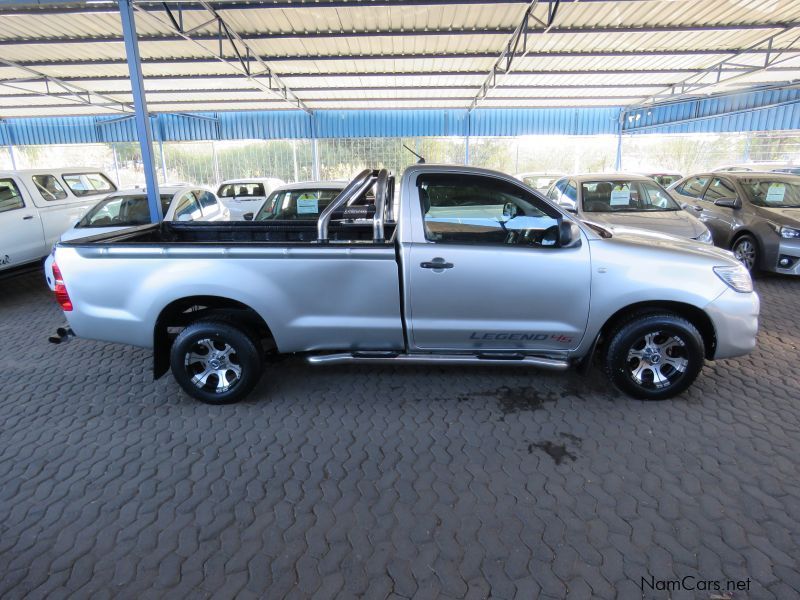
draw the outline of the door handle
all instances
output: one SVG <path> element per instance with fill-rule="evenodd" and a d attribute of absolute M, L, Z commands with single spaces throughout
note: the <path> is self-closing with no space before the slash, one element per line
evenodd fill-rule
<path fill-rule="evenodd" d="M 692 206 L 693 210 L 694 210 L 698 212 L 702 212 L 703 211 L 703 207 L 699 206 Z"/>
<path fill-rule="evenodd" d="M 420 267 L 428 269 L 440 270 L 453 268 L 454 267 L 453 263 L 447 262 L 442 258 L 437 257 L 431 261 L 421 262 Z"/>
<path fill-rule="evenodd" d="M 34 218 L 33 215 L 28 215 L 23 217 L 23 220 L 30 220 Z"/>

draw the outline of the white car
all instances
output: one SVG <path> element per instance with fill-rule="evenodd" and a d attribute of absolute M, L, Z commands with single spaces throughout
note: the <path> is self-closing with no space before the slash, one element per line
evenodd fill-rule
<path fill-rule="evenodd" d="M 254 211 L 244 214 L 243 218 L 248 221 L 281 220 L 316 220 L 321 212 L 346 186 L 348 182 L 342 181 L 320 181 L 316 182 L 302 182 L 283 185 L 274 189 L 267 199 L 259 204 Z"/>
<path fill-rule="evenodd" d="M 283 180 L 275 178 L 251 178 L 247 179 L 234 179 L 223 181 L 217 191 L 217 195 L 231 212 L 232 220 L 242 220 L 245 213 L 255 213 L 273 190 L 285 184 Z"/>
<path fill-rule="evenodd" d="M 150 223 L 149 207 L 145 190 L 138 189 L 122 190 L 110 195 L 95 205 L 72 227 L 62 233 L 59 241 L 67 241 L 110 233 L 145 224 Z M 211 190 L 199 186 L 182 185 L 159 187 L 160 196 L 164 221 L 230 221 L 230 213 L 219 201 Z M 45 261 L 44 272 L 48 284 L 53 290 L 54 282 L 52 271 L 53 256 L 52 251 Z"/>
<path fill-rule="evenodd" d="M 47 169 L 0 171 L 0 274 L 7 274 L 20 269 L 35 266 L 46 256 L 63 231 L 80 219 L 89 208 L 117 188 L 106 175 L 99 171 L 85 168 L 69 168 L 65 169 Z"/>

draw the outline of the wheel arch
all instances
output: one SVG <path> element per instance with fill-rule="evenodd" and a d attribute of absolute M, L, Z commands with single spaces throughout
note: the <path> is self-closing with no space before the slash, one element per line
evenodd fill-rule
<path fill-rule="evenodd" d="M 208 318 L 218 318 L 238 326 L 252 336 L 256 342 L 260 342 L 265 350 L 274 347 L 274 339 L 271 330 L 261 315 L 247 304 L 226 297 L 210 295 L 196 295 L 177 299 L 171 302 L 162 309 L 155 322 L 153 334 L 153 364 L 154 378 L 158 379 L 169 370 L 169 355 L 176 333 L 171 330 L 181 329 L 198 320 Z"/>
<path fill-rule="evenodd" d="M 712 321 L 706 312 L 694 305 L 673 301 L 643 301 L 625 306 L 609 317 L 603 325 L 598 335 L 596 347 L 607 340 L 609 333 L 625 322 L 644 315 L 660 312 L 669 312 L 684 318 L 697 328 L 703 340 L 705 353 L 705 357 L 709 360 L 713 358 L 716 348 L 716 332 Z"/>

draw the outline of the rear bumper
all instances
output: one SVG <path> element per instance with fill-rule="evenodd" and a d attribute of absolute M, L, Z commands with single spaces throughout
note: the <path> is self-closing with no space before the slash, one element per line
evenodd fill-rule
<path fill-rule="evenodd" d="M 729 358 L 747 354 L 755 348 L 758 329 L 758 319 L 760 303 L 757 293 L 741 293 L 731 289 L 727 289 L 704 309 L 712 321 L 716 335 L 716 347 L 713 359 Z"/>

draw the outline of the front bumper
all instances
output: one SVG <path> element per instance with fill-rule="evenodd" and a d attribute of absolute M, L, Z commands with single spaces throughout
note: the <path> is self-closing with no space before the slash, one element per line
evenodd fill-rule
<path fill-rule="evenodd" d="M 777 257 L 775 260 L 775 264 L 769 265 L 771 271 L 778 273 L 790 275 L 800 275 L 800 240 L 796 239 L 789 239 L 781 238 L 778 248 Z M 780 262 L 785 259 L 789 264 L 782 266 Z"/>
<path fill-rule="evenodd" d="M 758 329 L 758 319 L 760 303 L 757 293 L 741 293 L 729 288 L 704 308 L 714 326 L 716 337 L 716 347 L 713 359 L 729 358 L 747 354 L 755 348 Z"/>

